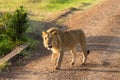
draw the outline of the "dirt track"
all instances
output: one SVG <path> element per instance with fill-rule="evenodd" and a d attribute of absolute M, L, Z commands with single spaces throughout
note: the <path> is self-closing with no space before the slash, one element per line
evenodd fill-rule
<path fill-rule="evenodd" d="M 63 59 L 62 66 L 62 70 L 57 71 L 53 71 L 52 68 L 52 66 L 50 62 L 50 55 L 48 55 L 52 52 L 49 52 L 41 46 L 38 50 L 35 51 L 36 56 L 32 58 L 23 65 L 21 66 L 12 66 L 9 72 L 7 72 L 7 71 L 0 74 L 0 76 L 1 80 L 47 80 L 119 80 L 120 78 L 120 0 L 107 0 L 85 11 L 77 11 L 73 14 L 72 15 L 68 15 L 69 19 L 68 21 L 63 24 L 66 26 L 70 26 L 67 28 L 72 29 L 76 29 L 80 28 L 84 30 L 87 35 L 88 47 L 91 51 L 90 55 L 88 57 L 87 65 L 83 66 L 80 65 L 81 59 L 82 59 L 81 52 L 79 48 L 77 48 L 78 53 L 78 57 L 77 58 L 76 63 L 74 66 L 70 66 L 71 55 L 67 55 L 71 52 L 66 51 Z M 41 56 L 37 56 L 37 54 L 38 52 L 38 55 L 42 55 Z"/>

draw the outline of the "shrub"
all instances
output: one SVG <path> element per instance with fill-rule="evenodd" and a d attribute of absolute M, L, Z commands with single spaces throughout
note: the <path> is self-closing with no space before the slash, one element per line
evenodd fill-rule
<path fill-rule="evenodd" d="M 6 26 L 6 24 L 8 21 L 8 19 L 9 21 L 12 16 L 10 13 L 3 13 L 5 14 L 1 14 L 0 17 L 0 34 L 6 33 L 5 32 Z"/>
<path fill-rule="evenodd" d="M 0 55 L 1 57 L 5 55 L 11 51 L 15 46 L 15 43 L 9 40 L 7 36 L 3 34 L 1 35 L 0 36 Z"/>
<path fill-rule="evenodd" d="M 6 29 L 6 33 L 10 38 L 12 41 L 22 40 L 22 37 L 26 31 L 29 25 L 28 22 L 27 17 L 27 13 L 23 8 L 23 6 L 22 6 L 16 10 L 12 16 L 11 19 L 9 19 L 6 23 L 7 28 Z"/>
<path fill-rule="evenodd" d="M 28 38 L 25 34 L 26 31 L 28 27 L 29 26 L 27 17 L 27 13 L 23 8 L 22 6 L 20 7 L 16 10 L 14 10 L 16 11 L 12 13 L 14 14 L 8 13 L 2 14 L 1 18 L 0 19 L 0 56 L 3 56 L 10 52 L 15 46 L 23 44 L 23 43 L 28 41 Z"/>

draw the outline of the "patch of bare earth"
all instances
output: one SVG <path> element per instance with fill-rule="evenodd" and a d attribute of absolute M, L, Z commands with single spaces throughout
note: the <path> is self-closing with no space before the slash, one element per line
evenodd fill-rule
<path fill-rule="evenodd" d="M 61 68 L 63 68 L 61 70 L 57 71 L 53 71 L 52 65 L 50 61 L 50 55 L 48 54 L 52 53 L 43 48 L 43 46 L 39 47 L 38 48 L 35 52 L 35 54 L 37 53 L 42 56 L 38 56 L 36 55 L 31 58 L 33 59 L 28 60 L 27 63 L 21 66 L 12 66 L 10 70 L 11 71 L 8 71 L 0 73 L 0 76 L 1 80 L 8 80 L 6 79 L 15 80 L 119 80 L 120 78 L 120 0 L 105 0 L 99 4 L 85 11 L 77 11 L 73 14 L 69 16 L 68 15 L 69 19 L 66 23 L 65 21 L 64 24 L 66 27 L 67 25 L 69 29 L 76 29 L 80 28 L 84 30 L 87 36 L 88 47 L 91 51 L 90 55 L 88 57 L 87 64 L 84 66 L 79 65 L 81 64 L 82 57 L 81 52 L 79 48 L 77 48 L 78 56 L 76 60 L 76 64 L 73 66 L 72 66 L 69 64 L 71 60 L 71 56 L 69 51 L 66 51 L 63 60 Z"/>

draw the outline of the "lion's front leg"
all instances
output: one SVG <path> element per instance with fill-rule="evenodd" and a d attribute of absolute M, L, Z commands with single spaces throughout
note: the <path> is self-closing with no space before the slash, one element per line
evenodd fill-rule
<path fill-rule="evenodd" d="M 55 67 L 57 62 L 56 63 L 58 56 L 58 54 L 56 53 L 52 53 L 51 60 L 53 67 Z"/>
<path fill-rule="evenodd" d="M 62 50 L 58 55 L 57 61 L 55 66 L 55 70 L 59 70 L 60 68 L 63 57 L 64 52 Z"/>
<path fill-rule="evenodd" d="M 52 63 L 55 63 L 58 57 L 58 54 L 54 53 L 52 53 L 51 60 Z"/>

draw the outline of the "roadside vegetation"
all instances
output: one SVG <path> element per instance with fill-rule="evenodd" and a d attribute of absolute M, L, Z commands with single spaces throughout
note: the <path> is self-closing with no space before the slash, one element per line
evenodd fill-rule
<path fill-rule="evenodd" d="M 12 13 L 6 12 L 8 13 L 1 14 L 0 23 L 0 57 L 1 57 L 7 54 L 11 51 L 17 46 L 22 44 L 28 41 L 28 38 L 25 33 L 26 33 L 26 31 L 29 26 L 28 20 L 27 17 L 27 13 L 23 8 L 23 6 L 21 6 Z"/>
<path fill-rule="evenodd" d="M 52 14 L 54 15 L 58 13 L 62 10 L 69 9 L 67 8 L 81 6 L 83 4 L 92 4 L 96 2 L 97 1 L 99 0 L 0 0 L 0 11 L 3 12 L 7 12 L 14 11 L 17 7 L 21 6 L 21 5 L 25 7 L 29 13 L 30 14 L 33 16 L 29 16 L 33 19 L 38 20 L 48 20 L 49 18 Z"/>

